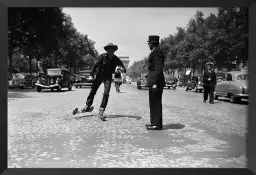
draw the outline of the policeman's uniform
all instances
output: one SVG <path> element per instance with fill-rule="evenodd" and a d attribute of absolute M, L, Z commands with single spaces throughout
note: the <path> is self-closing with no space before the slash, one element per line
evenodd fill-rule
<path fill-rule="evenodd" d="M 147 86 L 149 86 L 149 96 L 150 116 L 150 124 L 146 126 L 148 130 L 155 130 L 162 129 L 163 126 L 162 121 L 162 97 L 163 89 L 165 82 L 163 71 L 165 57 L 159 46 L 153 49 L 149 56 L 148 61 L 148 71 L 147 82 Z M 159 43 L 159 36 L 149 36 L 149 38 L 148 42 L 155 42 Z M 157 85 L 157 88 L 153 88 L 153 85 Z"/>
<path fill-rule="evenodd" d="M 206 69 L 204 72 L 203 78 L 204 92 L 204 101 L 205 103 L 208 99 L 208 94 L 209 96 L 209 103 L 213 104 L 214 102 L 214 92 L 216 84 L 216 75 L 214 71 L 213 72 L 213 68 L 212 66 L 210 71 Z M 206 65 L 210 65 L 213 66 L 213 63 L 211 62 L 207 62 Z"/>

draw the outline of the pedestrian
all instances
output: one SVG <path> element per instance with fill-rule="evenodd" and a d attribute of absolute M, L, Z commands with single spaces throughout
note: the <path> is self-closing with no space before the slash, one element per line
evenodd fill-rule
<path fill-rule="evenodd" d="M 85 107 L 81 110 L 84 112 L 90 112 L 94 109 L 91 107 L 93 103 L 94 97 L 97 91 L 101 84 L 102 83 L 104 83 L 104 91 L 102 101 L 99 109 L 99 113 L 98 115 L 101 120 L 104 120 L 105 118 L 103 114 L 106 108 L 108 102 L 111 85 L 112 80 L 112 76 L 115 71 L 116 66 L 120 66 L 122 67 L 124 72 L 126 72 L 126 68 L 124 66 L 122 62 L 114 53 L 114 52 L 118 50 L 118 46 L 112 43 L 107 44 L 104 48 L 107 52 L 108 53 L 101 54 L 98 58 L 96 62 L 93 66 L 91 70 L 90 78 L 94 79 L 89 95 L 88 95 Z"/>
<path fill-rule="evenodd" d="M 147 85 L 149 88 L 149 97 L 150 117 L 150 124 L 147 124 L 146 126 L 148 130 L 160 130 L 163 128 L 162 117 L 162 97 L 163 89 L 165 82 L 163 71 L 165 57 L 159 46 L 159 36 L 154 35 L 150 35 L 152 36 L 149 36 L 148 44 L 151 51 L 151 52 L 148 58 L 148 68 Z"/>
<path fill-rule="evenodd" d="M 205 104 L 208 99 L 208 94 L 209 96 L 209 103 L 214 104 L 214 92 L 216 84 L 216 75 L 213 69 L 213 63 L 211 62 L 207 62 L 206 65 L 207 70 L 204 71 L 203 79 L 204 91 L 204 102 Z"/>

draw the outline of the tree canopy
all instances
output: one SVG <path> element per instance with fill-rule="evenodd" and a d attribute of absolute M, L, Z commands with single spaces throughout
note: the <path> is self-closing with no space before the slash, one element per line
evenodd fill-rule
<path fill-rule="evenodd" d="M 208 61 L 213 61 L 218 69 L 223 67 L 232 68 L 232 63 L 248 62 L 248 8 L 236 7 L 238 8 L 218 8 L 218 14 L 210 14 L 207 18 L 202 11 L 197 10 L 194 16 L 188 22 L 187 26 L 183 28 L 181 27 L 177 27 L 177 32 L 161 39 L 160 45 L 166 57 L 165 67 L 165 71 L 178 69 L 179 70 L 188 68 L 192 68 L 192 70 L 197 70 L 202 71 L 205 63 Z M 135 75 L 139 74 L 145 66 L 145 59 L 136 62 L 127 70 Z"/>
<path fill-rule="evenodd" d="M 65 66 L 72 70 L 76 71 L 77 68 L 89 67 L 93 64 L 93 60 L 84 60 L 89 53 L 92 57 L 96 57 L 98 53 L 94 46 L 94 41 L 90 40 L 86 34 L 82 34 L 75 28 L 70 16 L 62 12 L 62 8 L 9 8 L 8 13 L 8 28 L 9 72 L 11 72 L 14 67 L 26 72 L 26 71 L 33 72 L 37 71 L 37 61 L 41 61 L 43 64 L 43 69 L 55 67 Z M 24 56 L 19 58 L 16 53 L 22 54 Z M 16 54 L 16 56 L 12 55 Z"/>

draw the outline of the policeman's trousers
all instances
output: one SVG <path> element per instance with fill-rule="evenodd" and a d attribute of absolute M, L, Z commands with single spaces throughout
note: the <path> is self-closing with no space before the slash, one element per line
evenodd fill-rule
<path fill-rule="evenodd" d="M 149 92 L 149 97 L 150 115 L 150 121 L 151 125 L 153 125 L 157 126 L 162 127 L 163 123 L 162 122 L 162 101 L 163 87 L 159 87 L 155 88 L 150 87 Z"/>

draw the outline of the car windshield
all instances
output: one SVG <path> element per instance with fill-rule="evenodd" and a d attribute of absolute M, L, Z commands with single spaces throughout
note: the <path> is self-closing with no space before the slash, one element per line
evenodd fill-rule
<path fill-rule="evenodd" d="M 241 74 L 243 75 L 238 75 L 237 78 L 237 80 L 248 80 L 248 74 Z"/>
<path fill-rule="evenodd" d="M 61 70 L 47 70 L 47 75 L 61 75 Z"/>

